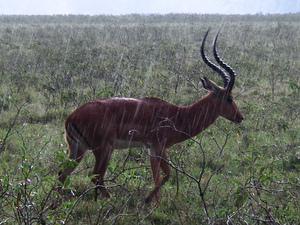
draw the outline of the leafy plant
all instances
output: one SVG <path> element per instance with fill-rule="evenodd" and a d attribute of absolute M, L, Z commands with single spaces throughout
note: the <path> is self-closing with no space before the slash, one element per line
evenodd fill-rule
<path fill-rule="evenodd" d="M 299 136 L 299 108 L 299 69 L 300 63 L 298 38 L 300 34 L 299 14 L 277 15 L 226 15 L 169 14 L 163 15 L 86 16 L 82 15 L 50 16 L 0 16 L 0 176 L 0 224 L 186 224 L 298 224 L 300 220 L 299 195 Z M 162 189 L 160 202 L 156 205 L 144 205 L 143 197 L 153 185 L 146 152 L 142 149 L 132 149 L 114 152 L 105 178 L 112 198 L 102 199 L 91 182 L 91 167 L 95 161 L 89 152 L 65 184 L 63 197 L 56 191 L 58 170 L 75 162 L 66 160 L 68 152 L 63 137 L 65 117 L 74 109 L 90 99 L 116 96 L 133 97 L 155 96 L 179 105 L 189 105 L 205 95 L 199 78 L 204 76 L 211 77 L 217 84 L 222 81 L 202 63 L 199 51 L 200 40 L 209 26 L 216 30 L 221 20 L 224 24 L 219 38 L 218 49 L 223 59 L 236 70 L 237 76 L 234 92 L 236 102 L 245 117 L 243 124 L 237 126 L 221 118 L 211 127 L 199 136 L 175 146 L 169 150 L 169 165 L 173 168 L 171 178 Z"/>

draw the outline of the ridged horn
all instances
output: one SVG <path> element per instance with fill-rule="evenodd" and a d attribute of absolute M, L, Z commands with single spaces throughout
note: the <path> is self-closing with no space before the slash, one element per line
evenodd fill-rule
<path fill-rule="evenodd" d="M 224 84 L 224 88 L 226 88 L 228 92 L 231 92 L 235 82 L 235 72 L 230 66 L 223 62 L 223 60 L 219 57 L 216 46 L 217 41 L 220 31 L 221 30 L 219 30 L 214 39 L 213 44 L 213 48 L 214 56 L 219 65 L 227 71 L 230 76 L 230 78 L 229 82 L 225 85 L 225 81 Z M 227 78 L 228 80 L 228 77 Z"/>
<path fill-rule="evenodd" d="M 219 67 L 210 61 L 207 57 L 204 51 L 205 42 L 207 37 L 210 30 L 210 28 L 209 28 L 206 33 L 202 41 L 201 48 L 201 55 L 204 62 L 212 69 L 220 75 L 220 76 L 223 80 L 223 87 L 226 88 L 228 87 L 230 82 L 229 78 L 225 72 Z M 218 60 L 216 61 L 220 62 L 218 61 L 222 62 L 222 61 L 218 55 L 216 51 L 215 45 L 216 45 L 217 38 L 215 38 L 214 43 L 214 49 L 216 53 L 215 57 L 215 59 L 217 54 Z M 225 69 L 223 66 L 222 67 Z"/>

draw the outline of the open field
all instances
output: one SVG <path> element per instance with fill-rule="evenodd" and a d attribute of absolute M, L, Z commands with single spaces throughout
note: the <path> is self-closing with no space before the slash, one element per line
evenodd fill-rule
<path fill-rule="evenodd" d="M 164 15 L 93 16 L 0 16 L 0 224 L 300 224 L 300 38 L 300 14 L 240 16 L 170 14 Z M 245 118 L 242 124 L 237 125 L 221 118 L 199 135 L 168 150 L 169 162 L 172 167 L 171 179 L 160 189 L 161 198 L 159 204 L 144 204 L 143 197 L 152 189 L 152 179 L 146 149 L 115 150 L 113 154 L 105 178 L 111 196 L 108 200 L 96 193 L 91 179 L 94 160 L 92 153 L 88 154 L 65 183 L 65 196 L 61 196 L 55 191 L 57 174 L 67 159 L 67 150 L 64 138 L 64 122 L 67 115 L 80 105 L 91 99 L 114 96 L 131 97 L 155 96 L 178 105 L 187 105 L 196 101 L 206 94 L 199 79 L 205 76 L 221 85 L 221 79 L 202 62 L 199 50 L 202 38 L 208 27 L 212 28 L 207 43 L 212 41 L 214 34 L 221 28 L 218 44 L 219 55 L 238 73 L 233 91 L 235 101 Z M 55 201 L 61 202 L 57 207 L 52 207 Z M 211 50 L 206 53 L 212 58 Z M 210 50 L 208 43 L 206 49 Z"/>

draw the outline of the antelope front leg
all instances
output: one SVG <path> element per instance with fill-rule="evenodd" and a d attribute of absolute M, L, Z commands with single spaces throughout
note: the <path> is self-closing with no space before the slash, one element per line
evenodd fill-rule
<path fill-rule="evenodd" d="M 159 188 L 164 185 L 165 182 L 169 179 L 170 175 L 170 170 L 168 164 L 165 162 L 166 156 L 165 150 L 161 156 L 150 156 L 150 162 L 154 184 L 153 190 L 145 197 L 145 202 L 147 203 L 151 202 L 152 198 L 155 196 L 157 203 L 159 199 Z M 160 168 L 162 168 L 164 174 L 161 180 L 160 177 Z"/>
<path fill-rule="evenodd" d="M 158 195 L 159 185 L 158 187 L 160 176 L 160 172 L 159 159 L 154 157 L 150 156 L 150 164 L 153 178 L 154 184 L 153 190 L 145 197 L 145 202 L 147 203 L 151 202 L 153 197 L 155 196 L 157 201 L 158 201 Z"/>

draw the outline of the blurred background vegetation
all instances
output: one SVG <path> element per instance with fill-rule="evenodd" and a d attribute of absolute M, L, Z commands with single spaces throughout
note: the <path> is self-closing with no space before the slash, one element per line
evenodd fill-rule
<path fill-rule="evenodd" d="M 86 16 L 81 15 L 49 16 L 0 16 L 0 197 L 0 224 L 104 224 L 299 224 L 300 156 L 300 83 L 299 79 L 300 57 L 300 14 L 272 15 L 226 15 L 170 14 L 162 15 Z M 221 85 L 221 79 L 202 62 L 199 51 L 202 38 L 208 27 L 213 28 L 208 39 L 212 41 L 215 32 L 221 28 L 218 44 L 219 54 L 237 73 L 236 83 L 233 90 L 236 101 L 246 120 L 240 125 L 236 125 L 222 118 L 218 119 L 215 124 L 193 139 L 172 147 L 168 152 L 173 169 L 171 178 L 161 190 L 161 199 L 158 205 L 144 205 L 143 198 L 153 185 L 146 153 L 141 148 L 114 152 L 106 176 L 112 199 L 103 199 L 100 195 L 96 203 L 94 186 L 90 181 L 93 162 L 93 154 L 88 154 L 65 185 L 67 194 L 62 197 L 55 192 L 57 173 L 68 155 L 63 135 L 64 122 L 67 115 L 80 105 L 91 99 L 114 96 L 133 97 L 155 96 L 179 105 L 188 105 L 200 99 L 206 92 L 202 89 L 200 78 L 206 76 Z M 212 58 L 210 41 L 205 45 L 208 56 Z M 53 199 L 59 199 L 60 205 L 53 207 Z"/>

